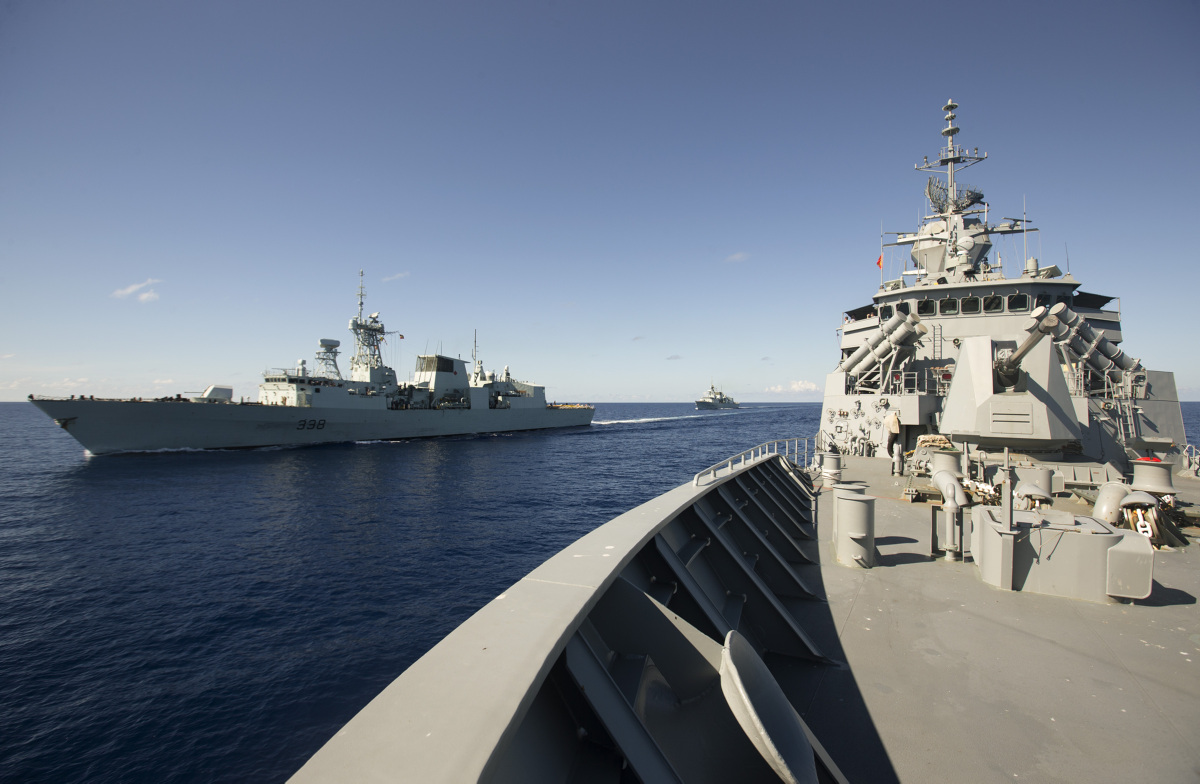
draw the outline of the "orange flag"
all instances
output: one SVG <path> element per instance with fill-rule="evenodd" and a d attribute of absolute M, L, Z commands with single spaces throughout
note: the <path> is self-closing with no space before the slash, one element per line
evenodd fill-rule
<path fill-rule="evenodd" d="M 877 263 L 877 267 L 882 270 L 882 254 L 878 257 Z"/>

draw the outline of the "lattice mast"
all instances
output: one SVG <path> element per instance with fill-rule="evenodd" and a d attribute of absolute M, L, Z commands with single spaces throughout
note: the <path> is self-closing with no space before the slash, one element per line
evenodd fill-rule
<path fill-rule="evenodd" d="M 371 370 L 385 367 L 380 350 L 386 335 L 395 333 L 386 331 L 384 326 L 379 320 L 379 313 L 375 312 L 364 317 L 365 286 L 363 280 L 364 271 L 360 270 L 360 283 L 358 289 L 358 315 L 350 320 L 349 327 L 355 337 L 356 348 L 354 356 L 351 360 L 351 378 L 357 380 L 373 380 Z"/>

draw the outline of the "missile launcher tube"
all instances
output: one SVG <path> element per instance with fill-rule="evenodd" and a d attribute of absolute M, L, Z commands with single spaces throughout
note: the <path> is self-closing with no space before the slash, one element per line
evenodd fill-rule
<path fill-rule="evenodd" d="M 864 356 L 878 345 L 901 324 L 905 321 L 905 314 L 898 313 L 879 327 L 875 332 L 868 336 L 867 340 L 849 357 L 840 363 L 838 370 L 849 372 L 849 368 L 861 361 Z"/>
<path fill-rule="evenodd" d="M 1096 333 L 1084 319 L 1064 303 L 1059 303 L 1050 308 L 1050 315 L 1057 317 L 1060 323 L 1052 333 L 1056 341 L 1065 342 L 1076 355 L 1086 358 L 1087 363 L 1097 370 L 1103 372 L 1111 370 L 1134 371 L 1141 369 L 1140 361 L 1127 355 L 1116 345 L 1101 335 Z"/>
<path fill-rule="evenodd" d="M 879 344 L 870 350 L 856 363 L 847 365 L 846 372 L 850 375 L 862 375 L 884 360 L 898 348 L 916 338 L 927 333 L 927 329 L 915 314 L 906 315 L 904 322 L 898 326 Z"/>

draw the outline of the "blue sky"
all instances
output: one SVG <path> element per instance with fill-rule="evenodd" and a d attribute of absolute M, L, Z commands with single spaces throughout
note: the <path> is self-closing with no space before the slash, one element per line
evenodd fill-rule
<path fill-rule="evenodd" d="M 962 143 L 990 154 L 962 179 L 983 189 L 996 216 L 1027 214 L 1040 229 L 1029 249 L 1046 264 L 1069 265 L 1088 290 L 1122 297 L 1126 350 L 1154 369 L 1174 369 L 1184 399 L 1200 399 L 1196 319 L 1200 86 L 1200 5 L 1193 1 L 1022 4 L 711 2 L 56 2 L 0 3 L 0 400 L 23 400 L 27 394 L 161 395 L 232 383 L 236 396 L 254 396 L 263 369 L 311 359 L 320 337 L 348 340 L 360 267 L 365 270 L 367 308 L 407 337 L 386 350 L 403 379 L 419 352 L 469 355 L 475 329 L 485 365 L 546 386 L 551 399 L 594 401 L 691 401 L 713 382 L 741 401 L 815 400 L 836 358 L 841 311 L 867 303 L 878 282 L 879 232 L 914 229 L 925 178 L 911 166 L 939 148 L 942 103 L 957 100 Z"/>

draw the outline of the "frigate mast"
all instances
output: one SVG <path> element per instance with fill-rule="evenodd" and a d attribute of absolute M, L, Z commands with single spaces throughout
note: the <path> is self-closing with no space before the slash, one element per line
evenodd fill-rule
<path fill-rule="evenodd" d="M 945 118 L 947 125 L 940 133 L 948 140 L 946 146 L 940 150 L 938 160 L 931 164 L 926 156 L 922 164 L 915 164 L 914 168 L 921 171 L 933 171 L 945 166 L 947 176 L 947 192 L 944 204 L 940 204 L 940 199 L 931 198 L 934 208 L 942 215 L 949 215 L 966 209 L 971 204 L 960 205 L 955 177 L 955 164 L 961 164 L 960 169 L 964 169 L 987 158 L 987 153 L 979 154 L 977 147 L 972 154 L 964 147 L 955 144 L 954 137 L 962 130 L 953 123 L 956 118 L 954 111 L 959 105 L 950 99 L 942 109 L 946 113 Z M 969 195 L 976 192 L 972 189 L 968 189 L 968 194 L 964 201 L 971 202 Z"/>
<path fill-rule="evenodd" d="M 358 290 L 358 316 L 350 321 L 349 328 L 355 336 L 356 352 L 351 361 L 351 370 L 352 378 L 370 378 L 370 369 L 384 367 L 381 352 L 381 346 L 386 334 L 396 334 L 386 332 L 384 326 L 378 319 L 379 313 L 375 312 L 364 318 L 363 312 L 364 308 L 365 288 L 363 281 L 363 270 L 360 270 L 360 282 Z"/>
<path fill-rule="evenodd" d="M 901 235 L 895 245 L 913 245 L 912 258 L 917 267 L 917 275 L 931 276 L 936 280 L 951 272 L 957 279 L 965 274 L 975 274 L 978 262 L 982 261 L 991 246 L 988 240 L 987 207 L 982 191 L 956 181 L 956 172 L 988 158 L 986 153 L 980 154 L 977 147 L 972 152 L 954 142 L 961 129 L 954 124 L 958 104 L 951 100 L 943 106 L 946 124 L 940 133 L 947 141 L 932 163 L 927 157 L 913 167 L 918 171 L 937 172 L 945 168 L 945 182 L 935 173 L 930 176 L 924 191 L 934 213 L 925 217 L 917 234 Z M 982 222 L 972 219 L 968 220 L 966 216 L 980 213 L 984 216 Z M 982 205 L 982 209 L 971 210 L 976 205 Z"/>

